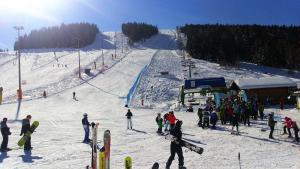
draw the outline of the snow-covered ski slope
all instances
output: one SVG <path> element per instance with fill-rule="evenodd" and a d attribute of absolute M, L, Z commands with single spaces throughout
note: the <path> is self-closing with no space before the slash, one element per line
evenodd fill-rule
<path fill-rule="evenodd" d="M 17 148 L 17 142 L 20 137 L 21 121 L 28 113 L 33 116 L 32 121 L 38 120 L 40 125 L 32 137 L 32 143 L 33 149 L 31 153 L 25 153 L 21 148 L 0 154 L 0 168 L 9 169 L 50 169 L 83 168 L 91 162 L 91 146 L 82 143 L 84 132 L 81 124 L 82 114 L 87 112 L 90 121 L 99 122 L 98 140 L 102 141 L 104 131 L 109 128 L 112 134 L 111 151 L 111 168 L 118 169 L 124 168 L 124 158 L 130 155 L 133 159 L 133 169 L 149 169 L 156 160 L 163 169 L 170 154 L 170 142 L 162 137 L 156 134 L 157 127 L 155 123 L 155 117 L 158 112 L 164 113 L 169 110 L 169 105 L 176 102 L 178 87 L 186 75 L 184 69 L 181 65 L 181 58 L 177 53 L 174 32 L 169 30 L 165 30 L 160 34 L 155 36 L 143 43 L 127 49 L 121 54 L 121 35 L 117 33 L 117 59 L 112 60 L 110 55 L 114 53 L 114 33 L 107 33 L 98 36 L 95 43 L 81 50 L 82 67 L 92 67 L 94 60 L 97 64 L 97 69 L 89 76 L 82 73 L 84 81 L 77 78 L 78 64 L 77 52 L 69 49 L 57 51 L 56 56 L 60 58 L 55 60 L 53 50 L 35 51 L 28 51 L 22 58 L 22 76 L 26 83 L 22 85 L 25 95 L 25 101 L 18 103 L 15 100 L 18 79 L 16 61 L 5 63 L 11 59 L 5 57 L 5 61 L 0 58 L 0 71 L 0 84 L 4 89 L 4 104 L 0 106 L 1 118 L 8 117 L 12 134 L 9 139 L 9 147 Z M 300 156 L 299 145 L 294 144 L 277 130 L 273 133 L 276 140 L 267 140 L 268 132 L 261 132 L 260 129 L 266 127 L 266 121 L 258 121 L 250 127 L 240 126 L 242 132 L 240 136 L 230 135 L 229 126 L 219 127 L 218 130 L 202 129 L 196 126 L 197 120 L 195 113 L 187 113 L 183 111 L 174 111 L 177 118 L 183 120 L 183 136 L 193 143 L 205 148 L 203 156 L 189 151 L 184 153 L 185 165 L 188 169 L 232 169 L 239 168 L 238 151 L 241 155 L 241 168 L 246 169 L 300 168 Z M 241 68 L 237 70 L 223 68 L 213 63 L 195 60 L 199 77 L 222 76 L 229 79 L 240 77 L 259 77 L 275 75 L 261 71 L 255 71 L 254 65 L 252 71 Z M 125 115 L 127 110 L 124 106 L 126 96 L 137 76 L 146 65 L 149 65 L 138 86 L 133 101 L 133 130 L 126 130 L 126 119 Z M 276 114 L 287 114 L 293 117 L 300 123 L 300 116 L 297 110 L 280 111 L 274 108 L 265 111 L 269 112 L 274 110 Z M 102 62 L 100 47 L 102 39 L 105 39 L 105 45 L 104 56 L 106 68 L 98 67 Z M 139 100 L 142 94 L 145 99 L 145 108 L 141 108 Z M 50 96 L 46 98 L 39 98 L 45 88 Z M 160 76 L 161 71 L 169 71 L 169 76 Z M 72 99 L 72 91 L 75 91 L 78 101 Z M 177 159 L 176 157 L 171 169 L 177 168 Z M 278 122 L 277 129 L 281 128 L 282 124 Z M 68 65 L 62 68 L 61 65 Z"/>

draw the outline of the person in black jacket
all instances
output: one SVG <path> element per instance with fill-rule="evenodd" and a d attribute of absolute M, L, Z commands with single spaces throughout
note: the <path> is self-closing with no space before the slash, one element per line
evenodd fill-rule
<path fill-rule="evenodd" d="M 28 132 L 32 132 L 31 129 L 30 121 L 32 117 L 30 116 L 32 115 L 27 115 L 25 119 L 22 120 L 22 127 L 20 136 L 21 136 L 27 132 L 30 131 Z M 29 136 L 27 140 L 25 142 L 24 149 L 25 151 L 30 150 L 32 149 L 31 144 L 31 136 Z"/>
<path fill-rule="evenodd" d="M 270 128 L 270 132 L 269 137 L 271 139 L 275 139 L 273 137 L 273 133 L 275 125 L 275 123 L 276 123 L 278 122 L 274 120 L 274 112 L 271 112 L 271 114 L 269 114 L 268 124 Z"/>
<path fill-rule="evenodd" d="M 3 121 L 1 123 L 1 132 L 3 139 L 1 146 L 1 147 L 0 151 L 3 152 L 11 150 L 12 149 L 7 148 L 8 142 L 8 136 L 11 135 L 10 129 L 7 125 L 7 118 L 3 118 Z"/>
<path fill-rule="evenodd" d="M 91 125 L 88 120 L 88 116 L 87 113 L 84 113 L 83 116 L 82 123 L 85 134 L 84 138 L 83 143 L 88 143 L 92 140 L 89 139 L 89 126 L 91 126 Z"/>
<path fill-rule="evenodd" d="M 131 117 L 133 116 L 131 111 L 130 110 L 129 108 L 125 116 L 127 117 L 127 129 L 132 129 L 132 122 Z"/>
<path fill-rule="evenodd" d="M 170 134 L 175 137 L 175 139 L 171 141 L 170 150 L 171 148 L 171 154 L 166 164 L 166 169 L 169 169 L 175 156 L 175 152 L 178 156 L 179 164 L 179 169 L 185 169 L 184 164 L 184 159 L 182 149 L 182 130 L 181 132 L 182 121 L 178 120 L 176 123 L 175 127 L 170 131 Z"/>

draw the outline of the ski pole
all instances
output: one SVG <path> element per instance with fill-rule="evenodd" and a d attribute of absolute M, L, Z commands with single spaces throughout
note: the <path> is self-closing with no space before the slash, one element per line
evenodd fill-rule
<path fill-rule="evenodd" d="M 240 151 L 238 154 L 239 165 L 240 169 L 241 169 L 240 154 Z"/>

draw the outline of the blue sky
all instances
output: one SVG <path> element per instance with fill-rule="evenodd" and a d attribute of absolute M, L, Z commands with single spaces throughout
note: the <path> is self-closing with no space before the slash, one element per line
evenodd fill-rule
<path fill-rule="evenodd" d="M 187 23 L 202 24 L 208 23 L 241 24 L 257 24 L 296 25 L 300 25 L 300 0 L 0 0 L 0 48 L 12 48 L 17 36 L 16 32 L 12 27 L 16 25 L 23 25 L 25 30 L 21 34 L 30 32 L 30 30 L 55 25 L 60 25 L 61 23 L 88 22 L 97 24 L 101 31 L 119 31 L 122 23 L 131 21 L 144 22 L 156 25 L 161 29 L 166 28 L 173 28 Z"/>

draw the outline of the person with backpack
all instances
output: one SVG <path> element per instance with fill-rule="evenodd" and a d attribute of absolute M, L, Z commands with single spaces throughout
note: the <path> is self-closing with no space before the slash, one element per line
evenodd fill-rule
<path fill-rule="evenodd" d="M 158 113 L 156 118 L 156 122 L 158 126 L 157 134 L 158 132 L 158 134 L 162 134 L 163 120 L 161 117 L 161 113 Z"/>
<path fill-rule="evenodd" d="M 174 159 L 176 153 L 178 155 L 178 159 L 179 163 L 178 162 L 179 169 L 185 169 L 184 164 L 184 160 L 182 148 L 182 130 L 181 132 L 182 121 L 178 120 L 176 123 L 174 128 L 172 130 L 171 128 L 170 134 L 175 138 L 173 139 L 172 139 L 170 147 L 171 151 L 171 154 L 166 164 L 166 169 L 170 169 L 171 164 Z"/>
<path fill-rule="evenodd" d="M 90 129 L 89 128 L 91 125 L 88 120 L 88 116 L 87 113 L 84 113 L 83 116 L 82 123 L 85 134 L 84 138 L 83 143 L 88 143 L 92 140 L 90 139 L 89 138 Z"/>
<path fill-rule="evenodd" d="M 11 135 L 10 129 L 7 125 L 7 118 L 3 118 L 2 122 L 1 123 L 1 133 L 3 138 L 0 151 L 3 152 L 10 151 L 11 149 L 7 147 L 8 143 L 8 136 Z"/>
<path fill-rule="evenodd" d="M 127 117 L 127 129 L 132 129 L 132 119 L 131 119 L 133 115 L 130 109 L 129 108 L 125 116 Z"/>
<path fill-rule="evenodd" d="M 269 137 L 271 139 L 275 139 L 273 137 L 273 133 L 275 125 L 275 124 L 278 122 L 274 120 L 274 112 L 271 112 L 271 114 L 269 114 L 268 124 L 270 128 L 270 132 Z"/>
<path fill-rule="evenodd" d="M 21 136 L 27 132 L 28 132 L 28 131 L 32 133 L 31 128 L 30 121 L 32 117 L 31 115 L 27 115 L 26 118 L 23 119 L 22 122 L 21 134 L 19 135 Z M 34 147 L 31 147 L 31 136 L 30 136 L 26 139 L 24 147 L 24 151 L 28 151 L 32 149 Z"/>

